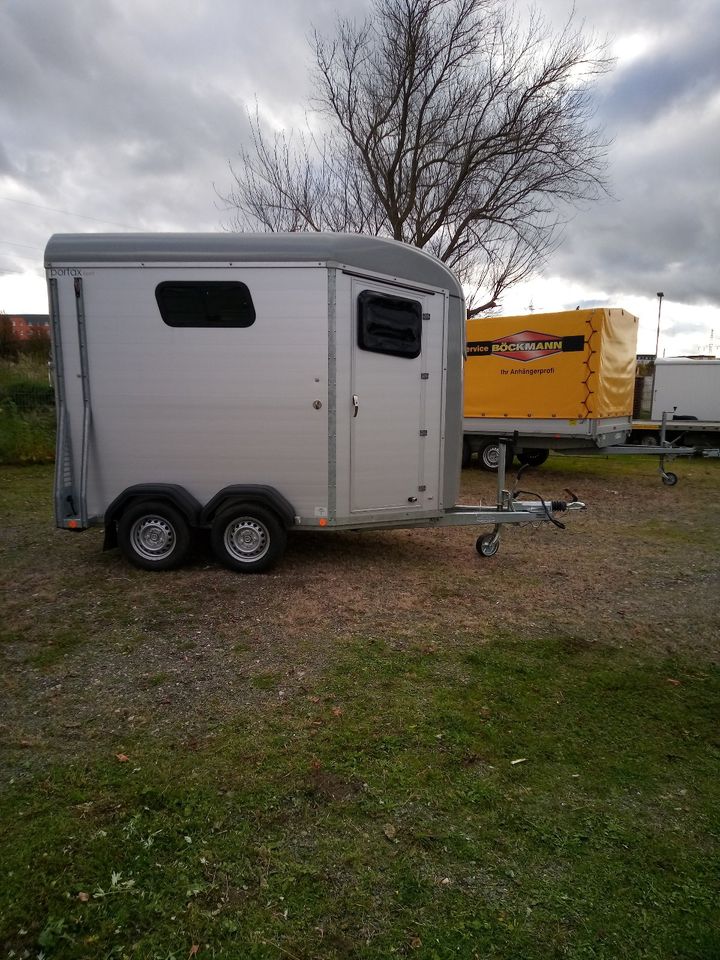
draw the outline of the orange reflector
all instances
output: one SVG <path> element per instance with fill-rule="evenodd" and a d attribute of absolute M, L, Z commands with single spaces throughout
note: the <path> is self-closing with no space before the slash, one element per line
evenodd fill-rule
<path fill-rule="evenodd" d="M 325 527 L 323 526 L 327 526 L 328 522 L 329 521 L 325 518 L 321 518 L 319 521 L 319 525 Z"/>
<path fill-rule="evenodd" d="M 79 525 L 77 520 L 70 520 L 68 523 L 68 527 L 71 529 L 76 529 Z"/>

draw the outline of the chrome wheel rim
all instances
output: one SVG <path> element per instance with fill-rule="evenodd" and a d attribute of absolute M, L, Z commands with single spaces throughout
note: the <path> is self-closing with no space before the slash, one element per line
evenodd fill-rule
<path fill-rule="evenodd" d="M 148 515 L 140 518 L 133 524 L 130 533 L 130 538 L 133 548 L 137 555 L 148 561 L 161 561 L 166 559 L 171 555 L 176 543 L 176 535 L 173 527 L 164 517 L 157 515 Z"/>
<path fill-rule="evenodd" d="M 498 467 L 500 458 L 499 447 L 495 446 L 488 446 L 482 451 L 482 455 L 485 465 L 493 469 Z"/>
<path fill-rule="evenodd" d="M 263 558 L 267 553 L 270 547 L 270 536 L 267 527 L 254 517 L 237 517 L 227 525 L 224 535 L 224 545 L 228 555 L 238 562 L 245 563 L 255 562 Z"/>

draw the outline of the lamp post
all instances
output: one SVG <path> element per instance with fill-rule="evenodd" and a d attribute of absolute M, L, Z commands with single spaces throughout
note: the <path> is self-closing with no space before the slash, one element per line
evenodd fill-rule
<path fill-rule="evenodd" d="M 660 330 L 662 301 L 664 297 L 664 292 L 661 291 L 656 293 L 658 300 L 658 313 L 656 339 L 655 354 L 655 358 L 653 366 L 652 391 L 651 396 L 651 409 L 650 416 L 652 417 L 655 395 L 655 386 L 658 354 Z"/>
<path fill-rule="evenodd" d="M 655 356 L 656 362 L 658 355 L 659 337 L 660 333 L 661 313 L 662 301 L 664 297 L 664 292 L 657 292 L 656 295 L 658 299 L 658 309 L 657 332 L 656 337 Z"/>

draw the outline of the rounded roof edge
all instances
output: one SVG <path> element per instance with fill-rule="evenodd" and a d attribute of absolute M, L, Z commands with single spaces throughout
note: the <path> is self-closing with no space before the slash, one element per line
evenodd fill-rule
<path fill-rule="evenodd" d="M 219 260 L 233 262 L 334 261 L 352 268 L 363 269 L 450 290 L 453 295 L 464 298 L 462 287 L 452 271 L 441 261 L 429 252 L 389 238 L 355 234 L 306 232 L 290 233 L 229 233 L 103 233 L 57 234 L 50 237 L 45 250 L 45 263 L 47 267 L 59 264 L 141 262 L 214 262 Z"/>
<path fill-rule="evenodd" d="M 720 358 L 714 357 L 684 356 L 677 357 L 657 358 L 655 362 L 658 365 L 679 365 L 683 364 L 698 365 L 705 365 L 720 364 Z"/>

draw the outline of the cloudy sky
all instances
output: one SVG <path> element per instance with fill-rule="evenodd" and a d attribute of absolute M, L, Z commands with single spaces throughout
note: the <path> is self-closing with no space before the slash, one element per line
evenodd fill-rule
<path fill-rule="evenodd" d="M 126 230 L 219 230 L 229 222 L 219 195 L 230 186 L 228 164 L 248 135 L 246 108 L 257 101 L 265 121 L 276 128 L 302 125 L 309 89 L 308 27 L 331 28 L 336 12 L 363 14 L 367 0 L 123 0 L 0 0 L 0 309 L 10 312 L 46 312 L 42 258 L 45 241 L 54 232 Z M 639 351 L 654 351 L 659 290 L 664 292 L 660 352 L 670 355 L 708 349 L 712 333 L 720 347 L 720 0 L 575 0 L 576 17 L 609 38 L 619 64 L 597 91 L 598 115 L 613 141 L 610 170 L 611 198 L 579 212 L 566 228 L 564 242 L 540 277 L 505 295 L 504 312 L 542 311 L 595 303 L 624 306 L 641 317 Z M 546 0 L 537 5 L 558 25 L 569 15 L 572 0 Z"/>

